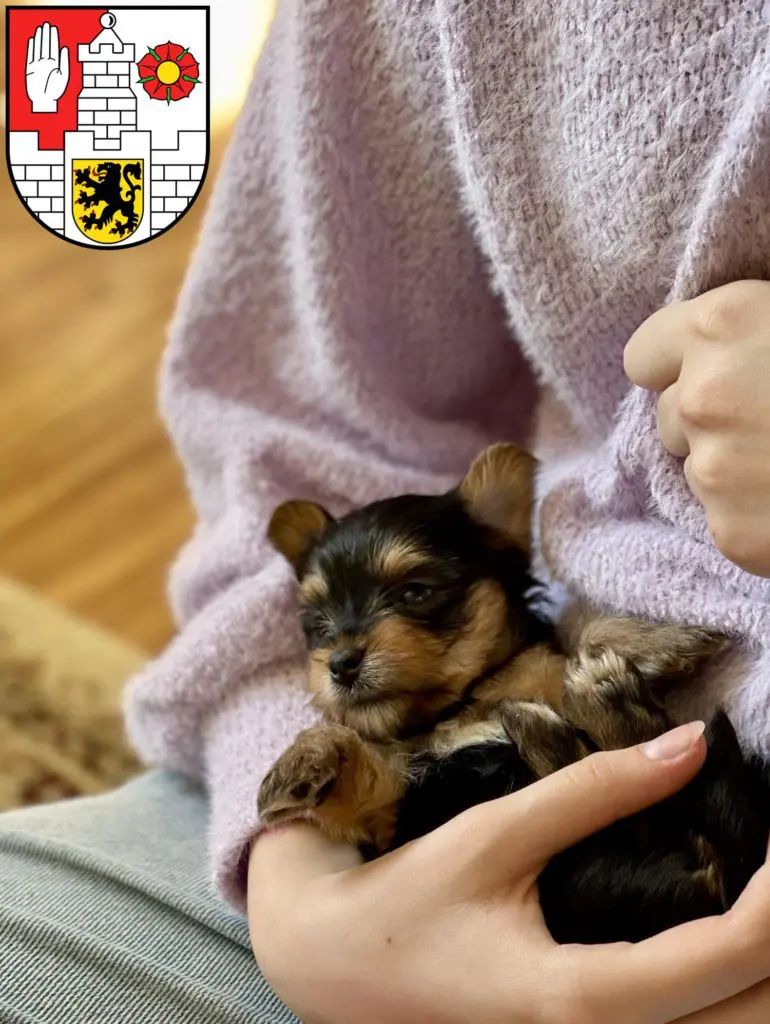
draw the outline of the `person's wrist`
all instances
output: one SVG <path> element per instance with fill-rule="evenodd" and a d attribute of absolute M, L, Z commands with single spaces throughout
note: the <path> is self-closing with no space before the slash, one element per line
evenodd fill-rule
<path fill-rule="evenodd" d="M 346 870 L 362 864 L 362 857 L 357 848 L 331 841 L 314 826 L 306 822 L 295 822 L 276 829 L 263 830 L 252 841 L 249 856 L 247 887 L 247 908 L 253 949 L 266 975 L 268 971 L 262 961 L 267 957 L 277 965 L 276 972 L 280 974 L 281 946 L 295 947 L 297 936 L 292 914 L 316 898 L 319 892 L 319 884 Z"/>
<path fill-rule="evenodd" d="M 304 823 L 298 822 L 271 829 L 261 829 L 252 839 L 249 850 L 247 881 L 247 900 L 250 914 L 255 903 L 262 904 L 263 892 L 272 899 L 275 895 L 275 880 L 285 874 L 285 855 L 287 851 L 295 852 L 298 836 L 301 844 L 303 835 L 309 827 Z"/>
<path fill-rule="evenodd" d="M 285 952 L 291 945 L 291 907 L 286 882 L 286 852 L 294 854 L 296 837 L 304 832 L 308 826 L 298 823 L 268 831 L 264 829 L 254 837 L 250 846 L 247 883 L 247 909 L 252 950 L 263 973 L 274 988 L 280 989 L 286 966 Z"/>
<path fill-rule="evenodd" d="M 42 97 L 34 100 L 32 104 L 33 113 L 44 113 L 51 112 L 55 113 L 57 110 L 57 101 L 51 99 L 47 97 Z"/>
<path fill-rule="evenodd" d="M 261 831 L 253 840 L 250 848 L 247 890 L 249 931 L 253 953 L 267 981 L 290 1008 L 308 1024 L 322 1024 L 322 1018 L 306 1004 L 313 1004 L 318 976 L 328 979 L 330 971 L 329 951 L 337 949 L 337 943 L 329 940 L 326 934 L 331 920 L 329 913 L 331 905 L 339 906 L 336 900 L 329 903 L 326 883 L 334 880 L 335 875 L 362 862 L 361 855 L 355 847 L 332 842 L 310 823 L 296 822 L 274 829 Z M 305 964 L 301 984 L 297 974 L 297 963 Z"/>
<path fill-rule="evenodd" d="M 324 836 L 312 823 L 305 821 L 296 821 L 275 828 L 261 830 L 252 841 L 249 853 L 248 888 L 259 886 L 264 878 L 269 878 L 273 881 L 301 874 L 331 874 L 360 864 L 362 859 L 358 849 L 347 844 L 336 843 Z"/>

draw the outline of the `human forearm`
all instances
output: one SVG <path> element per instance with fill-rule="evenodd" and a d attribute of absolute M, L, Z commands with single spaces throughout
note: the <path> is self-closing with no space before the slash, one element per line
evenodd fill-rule
<path fill-rule="evenodd" d="M 725 1002 L 713 1006 L 696 1014 L 679 1019 L 680 1024 L 766 1024 L 770 1019 L 770 981 L 766 981 Z"/>

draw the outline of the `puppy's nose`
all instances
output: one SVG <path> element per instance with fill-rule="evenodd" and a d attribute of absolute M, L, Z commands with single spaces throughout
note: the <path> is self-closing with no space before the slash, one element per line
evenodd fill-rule
<path fill-rule="evenodd" d="M 329 660 L 329 669 L 332 680 L 337 684 L 350 686 L 354 683 L 364 657 L 364 651 L 360 649 L 345 649 L 334 651 Z"/>

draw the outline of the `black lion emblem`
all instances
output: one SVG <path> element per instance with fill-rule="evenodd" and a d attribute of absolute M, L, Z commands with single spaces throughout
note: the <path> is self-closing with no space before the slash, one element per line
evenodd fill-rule
<path fill-rule="evenodd" d="M 91 167 L 75 170 L 75 185 L 83 186 L 74 203 L 87 210 L 101 203 L 106 204 L 99 216 L 91 212 L 79 218 L 82 226 L 88 229 L 103 228 L 112 223 L 110 234 L 123 237 L 137 227 L 140 219 L 135 210 L 135 193 L 141 189 L 142 167 L 139 162 L 127 163 L 123 166 L 121 177 L 121 166 L 112 160 L 97 165 L 93 177 Z M 126 186 L 126 199 L 121 190 Z"/>

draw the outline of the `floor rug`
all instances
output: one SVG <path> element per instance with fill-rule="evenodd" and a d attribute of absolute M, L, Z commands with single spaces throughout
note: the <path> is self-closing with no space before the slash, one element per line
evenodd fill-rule
<path fill-rule="evenodd" d="M 0 576 L 0 810 L 75 796 L 95 794 L 118 785 L 138 772 L 139 766 L 124 737 L 120 711 L 120 693 L 125 680 L 146 661 L 146 655 L 100 629 L 73 616 L 11 580 Z"/>

